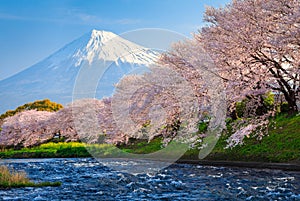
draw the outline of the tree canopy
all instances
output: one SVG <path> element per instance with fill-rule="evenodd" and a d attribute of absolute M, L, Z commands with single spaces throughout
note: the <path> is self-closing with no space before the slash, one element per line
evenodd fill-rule
<path fill-rule="evenodd" d="M 208 7 L 205 13 L 204 20 L 207 24 L 195 34 L 192 40 L 178 43 L 167 53 L 162 57 L 161 61 L 166 64 L 176 66 L 189 72 L 198 65 L 203 65 L 206 61 L 200 50 L 202 47 L 213 61 L 215 65 L 213 69 L 209 65 L 206 71 L 212 71 L 223 79 L 229 105 L 233 105 L 238 101 L 251 97 L 257 97 L 270 91 L 275 94 L 282 94 L 288 104 L 290 113 L 294 113 L 298 111 L 297 103 L 300 95 L 300 4 L 298 0 L 236 0 L 222 8 L 218 8 Z M 194 80 L 199 80 L 194 76 Z"/>
<path fill-rule="evenodd" d="M 27 103 L 23 105 L 18 107 L 14 110 L 9 110 L 0 116 L 0 121 L 6 118 L 14 115 L 23 111 L 32 110 L 42 111 L 55 112 L 63 108 L 63 106 L 62 105 L 58 103 L 52 102 L 48 99 L 43 99 L 45 100 L 38 100 L 33 102 Z"/>
<path fill-rule="evenodd" d="M 258 94 L 262 94 L 267 91 L 271 91 L 282 94 L 287 102 L 291 112 L 298 112 L 297 101 L 299 101 L 300 89 L 300 0 L 235 0 L 223 8 L 218 8 L 208 7 L 205 14 L 205 22 L 209 24 L 201 29 L 195 38 L 203 48 L 207 51 L 214 61 L 218 68 L 218 72 L 227 82 L 228 86 L 227 91 L 231 90 L 232 94 L 249 95 Z"/>

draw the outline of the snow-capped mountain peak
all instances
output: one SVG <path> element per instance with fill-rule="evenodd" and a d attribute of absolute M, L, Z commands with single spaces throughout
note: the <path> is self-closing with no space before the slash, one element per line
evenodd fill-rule
<path fill-rule="evenodd" d="M 103 44 L 108 41 L 116 37 L 117 37 L 119 36 L 113 33 L 108 31 L 100 30 L 93 29 L 91 32 L 91 40 L 88 42 L 94 42 L 96 41 Z M 88 46 L 91 44 L 86 45 Z"/>
<path fill-rule="evenodd" d="M 92 30 L 90 36 L 89 40 L 85 47 L 81 48 L 75 53 L 73 58 L 77 59 L 75 66 L 80 66 L 83 61 L 87 61 L 90 64 L 97 60 L 112 61 L 116 62 L 120 61 L 124 63 L 143 64 L 148 65 L 152 63 L 157 60 L 158 53 L 129 41 L 111 32 L 105 31 Z"/>

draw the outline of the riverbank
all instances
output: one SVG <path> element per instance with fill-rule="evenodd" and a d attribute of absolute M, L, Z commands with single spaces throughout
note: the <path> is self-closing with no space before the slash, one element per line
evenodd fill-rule
<path fill-rule="evenodd" d="M 300 116 L 298 115 L 291 117 L 283 114 L 276 117 L 269 125 L 268 134 L 259 141 L 256 137 L 250 136 L 249 138 L 245 137 L 243 144 L 232 148 L 225 149 L 227 143 L 226 141 L 232 133 L 228 132 L 221 136 L 213 150 L 206 158 L 206 160 L 223 161 L 231 161 L 258 162 L 265 163 L 263 162 L 274 163 L 300 163 Z"/>
<path fill-rule="evenodd" d="M 230 167 L 247 168 L 266 169 L 277 169 L 287 171 L 300 171 L 300 163 L 273 163 L 259 162 L 255 162 L 235 161 L 224 161 L 204 160 L 191 160 L 179 159 L 179 160 L 175 162 L 180 164 L 183 163 L 202 165 L 205 166 Z"/>
<path fill-rule="evenodd" d="M 233 148 L 225 149 L 226 145 L 226 141 L 231 134 L 229 131 L 221 136 L 211 153 L 203 160 L 198 159 L 199 149 L 190 149 L 182 156 L 178 162 L 204 164 L 202 165 L 249 167 L 258 168 L 265 168 L 289 170 L 294 170 L 299 171 L 300 157 L 300 116 L 287 117 L 282 115 L 277 117 L 275 121 L 276 126 L 270 126 L 268 136 L 263 137 L 259 142 L 255 137 L 246 138 L 243 145 L 239 145 Z M 8 149 L 0 151 L 0 158 L 74 158 L 87 157 L 112 158 L 124 158 L 128 157 L 127 153 L 142 154 L 147 154 L 155 152 L 162 148 L 162 138 L 156 138 L 149 143 L 145 140 L 141 140 L 132 142 L 130 144 L 116 147 L 108 144 L 99 144 L 93 145 L 76 142 L 67 143 L 65 142 L 52 142 L 41 145 L 37 147 L 27 148 L 23 148 L 18 150 L 12 149 Z M 175 145 L 168 154 L 176 153 L 178 150 Z"/>
<path fill-rule="evenodd" d="M 89 158 L 93 157 L 88 150 L 94 149 L 93 151 L 97 150 L 96 154 L 100 158 L 105 158 L 128 159 L 126 155 L 130 149 L 132 153 L 135 152 L 141 152 L 139 147 L 145 144 L 143 143 L 134 145 L 135 150 L 131 149 L 133 147 L 128 147 L 124 150 L 118 148 L 111 145 L 106 144 L 93 146 L 80 143 L 49 143 L 33 148 L 26 148 L 19 150 L 8 150 L 5 152 L 0 152 L 1 159 L 13 159 L 36 158 Z M 208 166 L 234 167 L 243 168 L 270 169 L 278 169 L 286 171 L 300 171 L 300 161 L 286 162 L 271 162 L 247 161 L 237 160 L 233 161 L 227 160 L 215 160 L 209 155 L 210 160 L 199 160 L 197 155 L 199 151 L 197 150 L 188 150 L 178 161 L 177 159 L 176 163 L 183 164 L 181 163 Z M 157 147 L 157 143 L 152 142 L 146 150 L 150 153 Z M 144 158 L 150 160 L 156 160 L 163 161 L 163 159 L 151 158 Z M 135 159 L 130 158 L 131 161 Z"/>

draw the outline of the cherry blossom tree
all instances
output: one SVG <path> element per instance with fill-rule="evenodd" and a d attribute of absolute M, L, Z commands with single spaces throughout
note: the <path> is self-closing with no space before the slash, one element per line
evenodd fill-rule
<path fill-rule="evenodd" d="M 299 100 L 300 84 L 300 2 L 297 0 L 235 0 L 224 8 L 218 8 L 208 7 L 205 14 L 205 21 L 209 24 L 201 29 L 195 37 L 213 59 L 218 68 L 218 74 L 227 81 L 227 91 L 231 90 L 230 95 L 230 100 L 239 100 L 244 97 L 252 97 L 270 91 L 283 94 L 289 106 L 290 112 L 293 113 L 298 111 L 297 104 Z"/>
<path fill-rule="evenodd" d="M 97 117 L 103 107 L 103 101 L 91 99 L 83 99 L 75 102 L 56 112 L 51 112 L 31 110 L 25 111 L 18 113 L 13 116 L 5 118 L 0 135 L 0 145 L 7 147 L 26 147 L 35 146 L 50 141 L 57 135 L 62 138 L 67 142 L 81 140 L 88 143 L 96 143 L 100 132 L 99 125 L 95 126 L 95 122 L 99 122 Z M 93 116 L 91 109 L 96 112 L 96 116 Z M 92 119 L 96 117 L 96 120 Z"/>
<path fill-rule="evenodd" d="M 112 98 L 112 103 L 111 105 L 113 118 L 116 123 L 118 129 L 131 138 L 152 140 L 154 137 L 163 135 L 165 140 L 166 139 L 170 140 L 188 133 L 197 133 L 196 124 L 198 119 L 198 115 L 192 115 L 198 112 L 197 98 L 193 93 L 192 87 L 190 85 L 186 80 L 171 69 L 155 65 L 150 67 L 150 72 L 140 75 L 129 75 L 124 77 L 116 86 L 116 91 Z"/>
<path fill-rule="evenodd" d="M 299 101 L 299 76 L 300 53 L 299 48 L 300 20 L 300 2 L 295 0 L 269 0 L 265 1 L 261 0 L 235 0 L 224 8 L 216 8 L 208 7 L 205 14 L 205 20 L 208 24 L 198 32 L 193 39 L 175 44 L 171 50 L 162 56 L 160 62 L 171 67 L 184 76 L 191 83 L 200 103 L 210 102 L 214 98 L 206 90 L 209 83 L 214 84 L 205 72 L 213 74 L 223 80 L 229 112 L 234 110 L 237 101 L 241 101 L 247 98 L 247 114 L 249 118 L 233 124 L 233 130 L 234 134 L 228 139 L 229 147 L 235 146 L 242 143 L 243 138 L 249 135 L 255 131 L 255 136 L 260 139 L 267 134 L 267 128 L 269 123 L 268 116 L 275 114 L 272 110 L 260 116 L 256 114 L 258 107 L 262 104 L 263 96 L 266 92 L 270 92 L 283 95 L 288 103 L 291 113 L 298 112 L 297 101 Z M 211 59 L 214 61 L 214 65 L 202 65 Z M 199 66 L 207 71 L 194 70 Z M 204 56 L 207 53 L 210 57 Z"/>
<path fill-rule="evenodd" d="M 27 110 L 29 111 L 24 111 L 10 117 L 7 117 L 4 121 L 0 135 L 0 142 L 1 146 L 17 147 L 30 146 L 40 144 L 50 139 L 47 133 L 44 133 L 45 130 L 44 125 L 55 113 L 45 111 Z"/>

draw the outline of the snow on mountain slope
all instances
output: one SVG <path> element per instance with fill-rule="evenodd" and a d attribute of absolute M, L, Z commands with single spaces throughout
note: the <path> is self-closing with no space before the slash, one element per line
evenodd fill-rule
<path fill-rule="evenodd" d="M 116 59 L 121 58 L 121 63 L 131 63 L 147 65 L 151 64 L 157 58 L 157 54 L 150 50 L 122 38 L 111 32 L 92 30 L 91 38 L 87 44 L 83 49 L 79 49 L 74 56 L 77 61 L 76 66 L 80 65 L 82 60 L 85 60 L 91 63 L 95 60 L 102 59 L 108 61 L 116 61 Z M 131 54 L 123 54 L 129 52 Z M 105 44 L 109 43 L 109 45 Z"/>
<path fill-rule="evenodd" d="M 112 85 L 120 79 L 124 73 L 127 73 L 139 67 L 148 66 L 156 61 L 158 57 L 158 53 L 129 41 L 111 32 L 105 31 L 93 30 L 72 42 L 40 62 L 13 76 L 4 80 L 0 81 L 0 89 L 1 93 L 0 102 L 0 114 L 9 109 L 13 109 L 22 104 L 39 99 L 49 98 L 54 101 L 65 104 L 72 101 L 72 94 L 76 78 L 82 66 L 89 65 L 93 68 L 101 67 L 92 64 L 99 62 L 112 62 L 110 69 L 106 73 L 106 77 L 102 80 L 108 80 L 104 89 L 100 87 L 98 91 L 102 90 L 101 94 L 110 95 L 114 89 Z"/>

